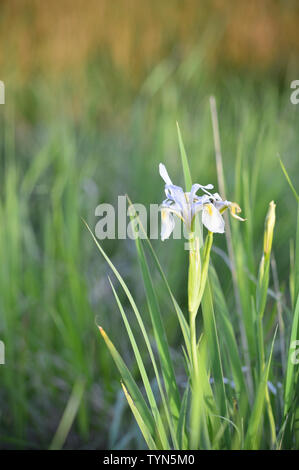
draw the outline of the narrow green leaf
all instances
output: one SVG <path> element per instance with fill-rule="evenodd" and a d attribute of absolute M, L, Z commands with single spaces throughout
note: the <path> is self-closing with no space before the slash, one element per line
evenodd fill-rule
<path fill-rule="evenodd" d="M 299 332 L 299 295 L 298 295 L 293 319 L 292 326 L 288 356 L 286 376 L 285 384 L 284 397 L 284 412 L 286 416 L 291 406 L 295 393 L 298 393 L 298 390 L 296 390 L 295 374 L 298 367 L 291 359 L 291 355 L 295 352 L 294 351 L 291 346 L 298 338 Z"/>
<path fill-rule="evenodd" d="M 148 428 L 144 422 L 140 413 L 139 412 L 126 388 L 122 382 L 122 387 L 127 400 L 129 405 L 136 420 L 145 440 L 150 450 L 157 450 L 157 447 L 154 441 Z"/>
<path fill-rule="evenodd" d="M 107 346 L 118 369 L 125 384 L 128 389 L 131 396 L 143 420 L 150 432 L 153 437 L 156 432 L 156 428 L 155 424 L 154 419 L 139 389 L 129 370 L 115 347 L 102 327 L 98 327 Z"/>
<path fill-rule="evenodd" d="M 210 367 L 209 358 L 209 352 L 207 340 L 207 335 L 203 334 L 200 338 L 197 348 L 198 362 L 198 374 L 196 374 L 194 382 L 192 386 L 191 403 L 190 430 L 191 428 L 190 441 L 192 449 L 209 449 L 214 435 L 218 432 L 220 424 L 219 418 L 217 417 L 219 414 L 219 409 L 216 403 L 210 382 L 210 375 L 208 371 Z"/>
<path fill-rule="evenodd" d="M 145 341 L 154 370 L 157 381 L 162 398 L 163 400 L 163 394 L 161 382 L 159 373 L 156 362 L 150 342 L 146 329 L 141 316 L 134 300 L 130 291 L 127 286 L 122 277 L 112 262 L 98 242 L 95 236 L 86 222 L 84 221 L 85 224 L 96 244 L 99 250 L 106 261 L 114 273 L 122 287 L 129 301 L 137 320 Z"/>
<path fill-rule="evenodd" d="M 296 191 L 294 186 L 293 186 L 292 182 L 284 165 L 281 159 L 282 158 L 279 158 L 280 164 L 287 181 L 298 203 L 299 203 L 299 197 Z"/>
<path fill-rule="evenodd" d="M 187 192 L 191 190 L 192 185 L 192 181 L 191 174 L 187 157 L 181 133 L 178 122 L 177 123 L 177 128 L 179 143 L 181 157 L 183 169 L 185 184 L 186 190 Z"/>
<path fill-rule="evenodd" d="M 210 274 L 211 282 L 213 286 L 213 290 L 217 317 L 219 328 L 221 332 L 221 336 L 224 342 L 228 352 L 228 359 L 231 367 L 233 379 L 236 387 L 236 395 L 239 399 L 238 407 L 242 412 L 243 416 L 245 416 L 248 403 L 248 393 L 245 381 L 237 343 L 231 320 L 225 298 L 222 291 L 217 274 L 214 267 L 210 266 Z"/>
<path fill-rule="evenodd" d="M 182 401 L 181 406 L 178 424 L 177 431 L 177 438 L 180 450 L 188 450 L 188 441 L 186 431 L 186 427 L 185 429 L 186 423 L 187 410 L 189 395 L 189 383 L 185 390 Z"/>
<path fill-rule="evenodd" d="M 296 239 L 295 255 L 294 274 L 294 308 L 295 306 L 295 301 L 297 298 L 299 294 L 299 204 L 298 202 L 297 213 L 297 218 Z"/>
<path fill-rule="evenodd" d="M 148 238 L 146 239 L 150 252 L 158 270 L 168 292 L 174 307 L 181 329 L 184 339 L 187 351 L 190 359 L 190 333 L 188 324 L 181 309 L 174 296 L 168 282 L 157 256 Z"/>
<path fill-rule="evenodd" d="M 207 343 L 210 355 L 211 369 L 213 374 L 215 385 L 220 401 L 219 411 L 222 416 L 227 416 L 228 414 L 227 400 L 226 395 L 223 377 L 223 372 L 221 355 L 214 310 L 210 280 L 208 278 L 202 301 L 202 309 L 204 325 L 204 330 L 207 337 Z"/>
<path fill-rule="evenodd" d="M 208 429 L 208 423 L 209 409 L 205 392 L 205 387 L 203 387 L 204 379 L 203 375 L 207 376 L 204 365 L 199 368 L 199 374 L 195 376 L 192 385 L 192 389 L 190 413 L 190 450 L 197 450 L 201 449 L 208 450 L 211 446 L 211 444 Z"/>
<path fill-rule="evenodd" d="M 146 329 L 139 311 L 134 300 L 130 291 L 127 286 L 122 277 L 112 262 L 98 242 L 95 236 L 86 222 L 84 221 L 85 224 L 96 244 L 99 250 L 106 261 L 114 273 L 119 282 L 123 289 L 129 301 L 137 320 L 145 341 L 149 354 L 154 370 L 158 384 L 160 384 L 160 378 L 159 373 L 156 362 L 150 342 Z"/>
<path fill-rule="evenodd" d="M 262 421 L 263 423 L 264 414 L 263 412 L 266 401 L 267 385 L 269 374 L 272 357 L 273 349 L 277 331 L 277 327 L 276 329 L 272 343 L 269 357 L 267 365 L 265 366 L 263 374 L 258 387 L 256 397 L 251 414 L 246 435 L 245 440 L 245 449 L 251 450 L 255 450 L 259 449 L 260 436 Z"/>
<path fill-rule="evenodd" d="M 62 448 L 68 435 L 77 413 L 84 393 L 85 383 L 83 379 L 79 378 L 75 383 L 72 390 L 71 394 L 56 432 L 52 442 L 49 449 L 52 450 L 58 450 Z"/>
<path fill-rule="evenodd" d="M 142 360 L 141 355 L 131 328 L 126 315 L 119 298 L 110 279 L 109 280 L 110 284 L 117 303 L 123 319 L 135 356 L 145 389 L 151 408 L 153 416 L 154 416 L 163 447 L 168 449 L 169 445 L 166 433 L 155 398 L 153 393 L 147 373 Z"/>
<path fill-rule="evenodd" d="M 171 411 L 176 421 L 179 419 L 180 400 L 179 391 L 178 391 L 172 360 L 170 354 L 166 335 L 160 312 L 159 306 L 147 262 L 140 239 L 136 237 L 136 243 L 138 255 L 141 267 L 149 310 L 153 326 L 154 334 L 157 345 L 165 385 Z"/>

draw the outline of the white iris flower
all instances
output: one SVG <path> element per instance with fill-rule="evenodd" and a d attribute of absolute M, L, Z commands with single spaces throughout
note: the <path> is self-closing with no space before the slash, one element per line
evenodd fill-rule
<path fill-rule="evenodd" d="M 161 205 L 161 216 L 162 220 L 161 235 L 162 240 L 169 238 L 175 226 L 174 215 L 180 218 L 187 227 L 188 231 L 192 232 L 192 223 L 194 218 L 197 213 L 202 212 L 202 221 L 208 230 L 215 233 L 224 233 L 225 222 L 221 214 L 229 207 L 232 216 L 240 220 L 245 220 L 237 215 L 241 210 L 237 204 L 226 200 L 222 200 L 218 193 L 211 194 L 208 190 L 213 189 L 213 185 L 209 184 L 205 186 L 198 184 L 193 184 L 190 192 L 184 192 L 182 188 L 173 184 L 164 165 L 160 162 L 159 169 L 160 175 L 165 183 L 165 190 L 166 198 Z M 196 194 L 200 188 L 204 193 L 201 197 Z"/>

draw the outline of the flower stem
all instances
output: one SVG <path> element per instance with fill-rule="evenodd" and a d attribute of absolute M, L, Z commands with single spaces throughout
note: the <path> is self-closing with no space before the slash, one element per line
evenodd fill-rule
<path fill-rule="evenodd" d="M 190 336 L 191 348 L 191 358 L 192 366 L 195 377 L 198 376 L 197 336 L 196 335 L 196 318 L 199 307 L 200 306 L 208 275 L 208 269 L 210 257 L 210 253 L 213 241 L 213 233 L 209 232 L 206 239 L 203 254 L 203 261 L 201 266 L 199 247 L 199 241 L 192 233 L 192 238 L 190 238 L 190 247 L 191 247 L 189 259 L 188 297 L 189 315 Z"/>
<path fill-rule="evenodd" d="M 196 326 L 196 314 L 193 313 L 195 312 L 190 312 L 190 339 L 191 345 L 192 365 L 193 371 L 195 376 L 198 376 L 198 364 L 197 347 Z"/>
<path fill-rule="evenodd" d="M 204 405 L 204 391 L 201 376 L 202 370 L 200 369 L 196 329 L 196 319 L 198 311 L 205 288 L 208 275 L 208 268 L 210 256 L 210 252 L 213 240 L 213 235 L 210 231 L 206 238 L 201 261 L 201 256 L 199 248 L 199 241 L 198 237 L 194 237 L 194 233 L 191 233 L 190 240 L 189 270 L 188 279 L 188 298 L 189 320 L 191 351 L 191 356 L 190 360 L 191 364 L 190 370 L 192 389 L 191 413 L 190 417 L 191 435 L 191 449 L 198 449 L 199 444 L 208 449 L 210 446 L 206 414 Z"/>

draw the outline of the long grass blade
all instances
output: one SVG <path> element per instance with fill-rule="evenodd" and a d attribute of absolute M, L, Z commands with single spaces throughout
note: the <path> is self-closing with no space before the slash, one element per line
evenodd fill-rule
<path fill-rule="evenodd" d="M 183 169 L 185 184 L 186 190 L 187 192 L 191 190 L 192 182 L 191 174 L 188 161 L 187 156 L 180 129 L 178 122 L 177 123 L 177 128 L 179 144 L 180 151 Z"/>
<path fill-rule="evenodd" d="M 126 388 L 124 384 L 122 382 L 122 387 L 127 400 L 130 407 L 138 425 L 148 446 L 150 450 L 157 450 L 157 447 L 152 437 L 139 412 Z"/>
<path fill-rule="evenodd" d="M 149 270 L 140 238 L 136 238 L 136 245 L 144 283 L 148 305 L 152 322 L 155 338 L 157 345 L 161 366 L 163 376 L 170 408 L 175 421 L 177 421 L 179 417 L 180 402 L 180 398 L 175 376 L 174 369 L 170 353 L 164 326 L 162 320 L 158 302 Z"/>
<path fill-rule="evenodd" d="M 296 393 L 298 393 L 298 385 L 295 381 L 297 364 L 293 361 L 291 356 L 294 352 L 292 345 L 298 339 L 299 329 L 299 294 L 297 298 L 292 325 L 288 358 L 286 376 L 285 382 L 284 397 L 284 410 L 285 416 L 290 409 Z"/>
<path fill-rule="evenodd" d="M 157 404 L 150 383 L 140 352 L 128 320 L 119 298 L 113 285 L 110 279 L 109 280 L 110 284 L 118 306 L 124 322 L 135 356 L 145 389 L 157 427 L 158 432 L 163 446 L 163 448 L 169 448 L 169 445 L 167 437 Z"/>
<path fill-rule="evenodd" d="M 100 326 L 99 328 L 100 332 L 108 348 L 126 386 L 141 416 L 151 435 L 155 437 L 156 431 L 156 427 L 154 419 L 137 385 L 124 361 L 104 330 Z"/>
<path fill-rule="evenodd" d="M 277 331 L 277 326 L 272 343 L 269 358 L 264 370 L 263 374 L 258 387 L 256 397 L 253 408 L 251 414 L 245 439 L 245 449 L 254 450 L 258 449 L 261 436 L 261 426 L 263 421 L 264 413 L 263 413 L 266 400 L 266 396 L 268 384 L 268 380 L 273 351 L 273 349 Z"/>
<path fill-rule="evenodd" d="M 49 449 L 52 450 L 60 450 L 63 446 L 69 433 L 77 413 L 84 393 L 85 383 L 83 379 L 78 379 L 74 385 L 69 399 L 58 427 L 52 442 Z"/>

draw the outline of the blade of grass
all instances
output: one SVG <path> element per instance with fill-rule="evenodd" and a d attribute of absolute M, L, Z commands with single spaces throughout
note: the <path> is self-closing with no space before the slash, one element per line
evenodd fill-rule
<path fill-rule="evenodd" d="M 95 236 L 86 222 L 84 222 L 93 239 L 102 255 L 114 273 L 116 277 L 121 285 L 129 301 L 137 320 L 145 341 L 153 367 L 159 388 L 161 393 L 162 389 L 159 372 L 157 366 L 155 358 L 153 352 L 146 329 L 141 316 L 134 300 L 131 293 L 119 272 L 118 271 L 97 240 Z"/>
<path fill-rule="evenodd" d="M 296 239 L 295 254 L 294 275 L 293 274 L 294 282 L 294 298 L 293 307 L 295 307 L 295 298 L 296 300 L 299 294 L 299 204 L 298 202 L 297 213 L 297 218 Z"/>
<path fill-rule="evenodd" d="M 195 428 L 199 435 L 201 446 L 204 450 L 206 444 L 210 448 L 214 437 L 219 430 L 221 423 L 218 417 L 219 415 L 219 408 L 213 392 L 210 380 L 210 372 L 209 351 L 207 335 L 202 334 L 197 346 L 198 354 L 199 371 L 198 384 L 194 387 L 200 387 L 199 395 L 198 393 L 192 394 L 192 399 L 195 402 L 192 415 L 194 415 L 193 425 L 196 424 Z M 208 430 L 208 434 L 205 438 L 205 429 L 206 425 Z"/>
<path fill-rule="evenodd" d="M 62 448 L 65 442 L 75 418 L 79 408 L 83 395 L 85 386 L 85 382 L 80 377 L 75 383 L 72 390 L 71 394 L 65 409 L 60 422 L 49 449 L 52 450 L 58 450 Z"/>
<path fill-rule="evenodd" d="M 290 443 L 292 440 L 294 434 L 298 445 L 299 437 L 298 429 L 294 423 L 298 417 L 298 410 L 295 410 L 293 416 L 288 417 L 292 407 L 297 398 L 294 394 L 297 393 L 298 387 L 299 375 L 294 366 L 291 360 L 291 348 L 289 348 L 288 357 L 286 377 L 284 387 L 284 409 L 285 419 L 288 419 L 285 432 L 286 440 Z M 297 209 L 296 245 L 295 248 L 295 261 L 290 279 L 291 278 L 293 282 L 293 290 L 291 289 L 294 313 L 291 332 L 290 346 L 298 337 L 299 333 L 299 251 L 299 197 L 297 192 L 281 159 L 279 159 L 282 170 L 298 204 Z M 294 429 L 290 428 L 294 425 Z"/>
<path fill-rule="evenodd" d="M 170 408 L 175 421 L 179 419 L 180 399 L 175 376 L 174 369 L 170 353 L 164 326 L 162 320 L 158 302 L 147 262 L 141 242 L 140 238 L 136 238 L 136 245 L 144 283 L 148 305 L 152 322 L 155 337 L 159 354 L 160 362 Z"/>
<path fill-rule="evenodd" d="M 177 437 L 180 451 L 181 450 L 188 450 L 188 442 L 187 435 L 185 427 L 186 427 L 186 423 L 187 411 L 189 395 L 189 384 L 188 384 L 185 390 L 182 401 L 181 406 L 178 424 L 177 429 Z"/>
<path fill-rule="evenodd" d="M 151 387 L 149 379 L 134 336 L 126 315 L 119 298 L 111 281 L 109 277 L 109 281 L 114 295 L 121 314 L 129 337 L 139 369 L 145 389 L 150 405 L 157 427 L 159 434 L 163 447 L 168 449 L 169 445 L 166 433 L 154 395 Z M 164 393 L 161 388 L 163 400 L 165 403 Z"/>
<path fill-rule="evenodd" d="M 107 346 L 118 369 L 125 384 L 128 389 L 131 396 L 141 416 L 151 435 L 155 436 L 156 432 L 156 428 L 154 419 L 138 387 L 129 370 L 115 347 L 104 330 L 100 326 L 99 328 L 100 332 Z"/>
<path fill-rule="evenodd" d="M 192 185 L 192 181 L 191 174 L 188 161 L 187 156 L 182 138 L 180 128 L 178 122 L 177 123 L 177 128 L 179 144 L 180 151 L 183 169 L 185 184 L 186 190 L 187 192 L 191 190 Z"/>
<path fill-rule="evenodd" d="M 292 182 L 284 165 L 280 157 L 279 156 L 279 161 L 283 172 L 290 187 L 290 188 L 294 195 L 298 203 L 299 203 L 299 195 L 298 195 Z"/>
<path fill-rule="evenodd" d="M 236 389 L 236 394 L 239 400 L 239 404 L 238 405 L 242 415 L 245 416 L 248 405 L 248 394 L 243 372 L 238 347 L 229 312 L 220 284 L 215 268 L 210 266 L 210 271 L 211 281 L 213 288 L 215 302 L 216 312 L 218 320 L 219 328 L 229 354 L 228 356 Z"/>
<path fill-rule="evenodd" d="M 189 356 L 190 358 L 190 333 L 188 324 L 181 309 L 174 296 L 172 292 L 166 277 L 160 263 L 152 246 L 149 240 L 147 238 L 148 245 L 152 256 L 162 279 L 165 285 L 170 297 L 176 312 L 181 329 L 184 339 L 186 347 Z"/>
<path fill-rule="evenodd" d="M 287 367 L 285 383 L 284 394 L 284 412 L 286 416 L 291 406 L 292 402 L 294 398 L 294 394 L 297 393 L 296 388 L 295 378 L 296 368 L 299 365 L 294 364 L 291 358 L 293 351 L 291 348 L 291 344 L 298 339 L 299 327 L 299 295 L 298 295 L 295 309 L 294 314 L 292 325 L 289 350 L 288 355 Z"/>
<path fill-rule="evenodd" d="M 276 328 L 270 351 L 269 358 L 258 387 L 256 397 L 253 408 L 251 414 L 245 439 L 244 448 L 250 450 L 254 450 L 259 448 L 261 425 L 263 420 L 264 414 L 263 412 L 266 401 L 267 385 L 271 363 L 274 344 L 278 326 Z"/>
<path fill-rule="evenodd" d="M 204 325 L 204 331 L 207 337 L 207 344 L 209 349 L 211 369 L 213 374 L 216 393 L 219 400 L 219 405 L 220 415 L 226 417 L 228 416 L 228 409 L 227 400 L 223 377 L 223 371 L 221 355 L 218 335 L 215 316 L 211 286 L 208 279 L 202 301 L 202 310 Z"/>
<path fill-rule="evenodd" d="M 239 326 L 246 364 L 249 368 L 249 358 L 247 353 L 248 347 L 242 319 L 242 313 L 240 295 L 238 287 L 235 255 L 233 247 L 230 221 L 227 213 L 224 213 L 225 223 L 226 227 L 225 234 L 228 252 L 231 265 L 231 270 L 234 294 L 239 322 Z M 215 96 L 210 96 L 210 108 L 212 120 L 213 133 L 215 153 L 217 176 L 220 192 L 223 199 L 226 199 L 225 180 L 223 166 L 221 147 L 219 126 L 216 102 Z"/>
<path fill-rule="evenodd" d="M 122 383 L 121 383 L 123 390 L 129 405 L 141 431 L 146 442 L 150 450 L 157 450 L 157 447 L 152 437 L 139 412 L 137 407 L 135 405 L 124 384 Z"/>

